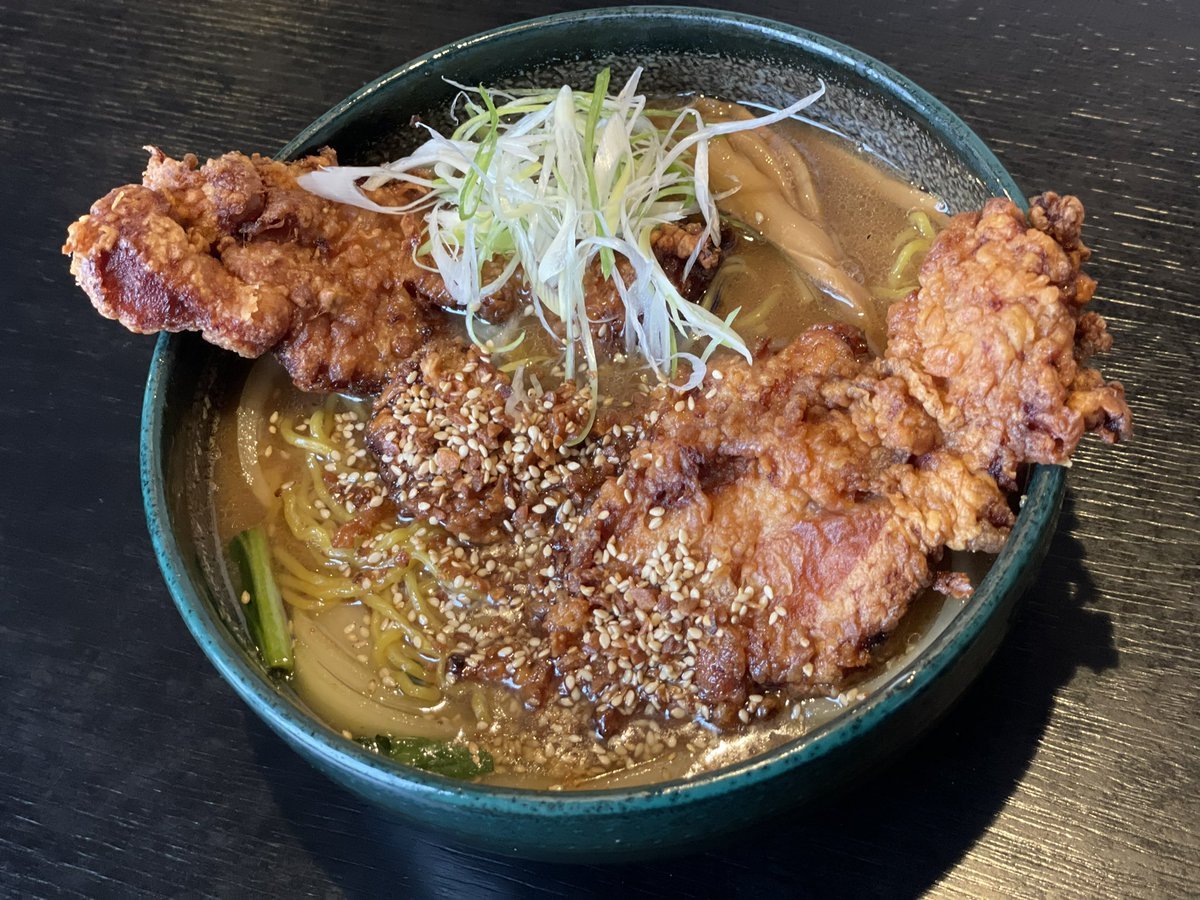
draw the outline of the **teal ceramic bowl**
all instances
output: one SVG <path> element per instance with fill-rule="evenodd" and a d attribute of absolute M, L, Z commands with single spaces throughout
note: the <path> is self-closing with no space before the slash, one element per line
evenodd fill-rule
<path fill-rule="evenodd" d="M 243 363 L 188 336 L 164 336 L 157 345 L 145 396 L 141 443 L 141 472 L 149 527 L 164 576 L 187 625 L 210 660 L 252 709 L 293 748 L 326 774 L 377 805 L 469 844 L 515 855 L 560 859 L 597 859 L 651 854 L 692 845 L 828 791 L 902 747 L 946 710 L 994 653 L 1023 590 L 1035 574 L 1053 531 L 1064 488 L 1063 470 L 1046 466 L 1033 470 L 1015 530 L 972 600 L 950 617 L 915 658 L 896 670 L 869 697 L 826 724 L 768 753 L 702 776 L 639 788 L 581 792 L 530 791 L 465 784 L 411 770 L 368 753 L 315 719 L 289 688 L 267 678 L 246 636 L 214 533 L 209 444 L 221 395 L 239 386 Z M 689 91 L 782 105 L 823 78 L 830 89 L 814 115 L 871 147 L 958 209 L 978 207 L 989 195 L 1021 196 L 1008 174 L 977 137 L 937 100 L 891 69 L 859 52 L 801 29 L 757 18 L 698 9 L 642 7 L 570 13 L 517 24 L 448 45 L 390 72 L 332 108 L 283 149 L 282 156 L 296 156 L 328 143 L 349 163 L 391 158 L 414 143 L 413 114 L 436 123 L 455 92 L 442 77 L 470 84 L 591 84 L 598 67 L 612 65 L 617 79 L 644 65 L 643 87 L 653 95 Z"/>

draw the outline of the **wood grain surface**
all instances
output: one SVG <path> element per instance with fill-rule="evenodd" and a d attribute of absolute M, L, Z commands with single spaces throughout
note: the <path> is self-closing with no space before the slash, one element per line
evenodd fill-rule
<path fill-rule="evenodd" d="M 1102 365 L 1126 384 L 1136 416 L 1136 442 L 1116 450 L 1085 445 L 1070 475 L 1068 503 L 1046 565 L 998 656 L 947 719 L 893 765 L 826 802 L 685 858 L 628 866 L 538 865 L 474 854 L 386 818 L 310 769 L 243 706 L 199 652 L 172 606 L 152 556 L 138 490 L 136 445 L 142 386 L 153 343 L 100 320 L 72 284 L 59 249 L 68 223 L 111 186 L 138 178 L 149 141 L 172 153 L 274 149 L 358 85 L 423 51 L 471 32 L 564 8 L 542 0 L 343 3 L 329 1 L 49 3 L 0 3 L 0 497 L 0 895 L 540 896 L 544 895 L 1177 896 L 1200 891 L 1197 638 L 1200 327 L 1200 12 L 1194 2 L 888 2 L 736 3 L 733 7 L 805 26 L 855 46 L 904 71 L 967 119 L 1029 193 L 1045 188 L 1078 193 L 1087 205 L 1100 302 L 1118 346 Z"/>

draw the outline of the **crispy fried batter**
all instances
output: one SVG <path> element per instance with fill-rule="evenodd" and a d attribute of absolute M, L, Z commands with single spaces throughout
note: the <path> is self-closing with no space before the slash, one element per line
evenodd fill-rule
<path fill-rule="evenodd" d="M 722 250 L 704 237 L 704 225 L 699 222 L 686 222 L 682 224 L 665 223 L 659 226 L 653 234 L 651 240 L 654 253 L 668 276 L 686 299 L 696 303 L 702 298 L 720 263 Z M 688 261 L 693 259 L 695 253 L 693 265 L 684 277 Z M 722 242 L 729 240 L 728 235 L 722 235 Z"/>
<path fill-rule="evenodd" d="M 438 322 L 407 286 L 424 275 L 411 258 L 421 222 L 414 216 L 383 216 L 321 199 L 297 186 L 297 175 L 337 161 L 331 149 L 291 164 L 231 153 L 200 166 L 193 155 L 176 162 L 154 148 L 142 184 L 115 189 L 95 204 L 90 213 L 71 226 L 64 252 L 72 254 L 72 271 L 99 311 L 136 332 L 198 330 L 206 340 L 248 357 L 276 350 L 298 386 L 306 390 L 379 391 L 397 362 L 409 356 L 438 330 Z"/>
<path fill-rule="evenodd" d="M 489 542 L 501 537 L 506 523 L 510 532 L 532 519 L 555 512 L 539 504 L 552 486 L 561 493 L 560 500 L 582 505 L 614 470 L 607 445 L 604 453 L 593 453 L 599 443 L 593 440 L 577 451 L 566 445 L 586 427 L 589 417 L 587 398 L 570 382 L 547 391 L 523 386 L 515 397 L 513 383 L 473 347 L 441 345 L 424 350 L 404 365 L 380 397 L 367 431 L 367 444 L 380 459 L 382 474 L 402 515 L 431 521 L 472 542 Z M 622 417 L 605 412 L 596 425 L 601 433 Z M 623 456 L 627 442 L 610 450 Z"/>
<path fill-rule="evenodd" d="M 721 258 L 721 249 L 703 238 L 703 226 L 695 221 L 681 224 L 665 223 L 657 227 L 651 236 L 651 249 L 667 277 L 685 299 L 696 303 L 702 299 L 715 274 Z M 583 286 L 586 307 L 591 331 L 598 344 L 610 355 L 621 351 L 625 347 L 626 310 L 620 291 L 613 278 L 619 278 L 627 287 L 636 281 L 635 269 L 624 256 L 616 256 L 614 277 L 606 276 L 599 260 L 593 260 L 584 273 Z M 703 244 L 690 271 L 685 272 L 687 261 L 703 239 Z M 560 336 L 564 333 L 560 322 L 553 325 Z"/>
<path fill-rule="evenodd" d="M 1077 199 L 1049 193 L 1033 199 L 1029 226 L 1023 213 L 1007 199 L 992 199 L 981 212 L 958 215 L 938 238 L 921 268 L 920 291 L 891 307 L 885 370 L 901 377 L 946 435 L 946 444 L 974 468 L 991 472 L 1006 489 L 1014 488 L 1017 467 L 1024 462 L 1065 464 L 1084 432 L 1091 429 L 1110 442 L 1129 435 L 1129 419 L 1120 384 L 1107 385 L 1084 365 L 1089 355 L 1110 345 L 1103 320 L 1092 313 L 1081 317 L 1081 308 L 1094 294 L 1096 282 L 1079 269 L 1091 252 L 1079 241 L 1084 209 Z"/>
<path fill-rule="evenodd" d="M 508 408 L 513 386 L 472 347 L 435 348 L 407 362 L 379 399 L 367 433 L 367 443 L 381 460 L 382 472 L 403 515 L 432 520 L 471 540 L 493 539 L 500 522 L 519 507 L 526 506 L 526 496 L 538 492 L 513 466 L 498 470 L 494 462 L 498 448 L 507 443 L 511 449 L 515 440 L 522 469 L 552 464 L 559 457 L 559 447 L 581 427 L 587 413 L 573 394 L 551 397 L 551 410 L 538 406 L 534 441 L 529 439 L 527 422 L 518 437 L 518 423 Z"/>

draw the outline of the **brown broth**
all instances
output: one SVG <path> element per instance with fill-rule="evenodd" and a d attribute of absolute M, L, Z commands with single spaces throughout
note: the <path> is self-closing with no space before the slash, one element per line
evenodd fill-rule
<path fill-rule="evenodd" d="M 734 240 L 707 301 L 720 316 L 741 308 L 733 326 L 748 340 L 769 336 L 774 345 L 784 344 L 815 323 L 838 321 L 863 329 L 872 348 L 880 352 L 886 344 L 885 317 L 890 300 L 879 295 L 874 286 L 885 285 L 896 255 L 895 238 L 908 226 L 907 215 L 914 210 L 924 210 L 938 225 L 944 222 L 937 199 L 908 185 L 884 161 L 871 157 L 845 139 L 800 121 L 775 125 L 776 137 L 785 137 L 785 149 L 796 155 L 790 167 L 804 169 L 804 189 L 774 203 L 775 211 L 764 216 L 759 209 L 742 216 L 742 227 L 734 228 Z M 829 290 L 804 270 L 778 242 L 803 241 L 807 233 L 796 233 L 797 220 L 810 216 L 821 225 L 831 242 L 827 252 L 863 291 L 866 310 L 861 312 Z M 726 178 L 728 184 L 737 183 L 747 167 L 755 178 L 763 173 L 742 159 Z M 746 207 L 735 203 L 741 191 L 717 205 L 727 214 L 748 213 Z M 724 118 L 729 105 L 702 100 L 708 117 Z"/>

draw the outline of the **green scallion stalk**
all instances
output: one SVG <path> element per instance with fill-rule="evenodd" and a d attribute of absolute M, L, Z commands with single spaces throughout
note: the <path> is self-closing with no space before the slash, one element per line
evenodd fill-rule
<path fill-rule="evenodd" d="M 484 749 L 471 750 L 466 744 L 442 741 L 421 737 L 393 737 L 386 735 L 377 735 L 372 738 L 356 738 L 357 742 L 366 748 L 403 764 L 426 771 L 452 778 L 468 779 L 491 773 L 494 769 L 494 758 Z"/>
<path fill-rule="evenodd" d="M 477 211 L 481 195 L 480 180 L 487 171 L 495 154 L 499 134 L 500 116 L 489 92 L 481 85 L 478 91 L 487 107 L 488 131 L 475 158 L 475 164 L 466 172 L 459 196 L 459 216 L 464 221 L 473 217 Z"/>
<path fill-rule="evenodd" d="M 239 533 L 230 541 L 229 552 L 239 570 L 242 588 L 242 603 L 248 628 L 265 664 L 269 669 L 289 673 L 293 671 L 294 664 L 292 635 L 281 595 L 272 573 L 270 551 L 265 531 L 260 525 Z"/>
<path fill-rule="evenodd" d="M 606 66 L 597 76 L 585 125 L 584 144 L 590 201 L 597 224 L 597 232 L 606 236 L 609 232 L 608 225 L 599 196 L 595 170 L 595 161 L 599 148 L 596 137 L 596 131 L 606 99 L 612 70 Z M 602 275 L 606 278 L 610 278 L 616 261 L 612 248 L 602 247 L 599 252 Z"/>

